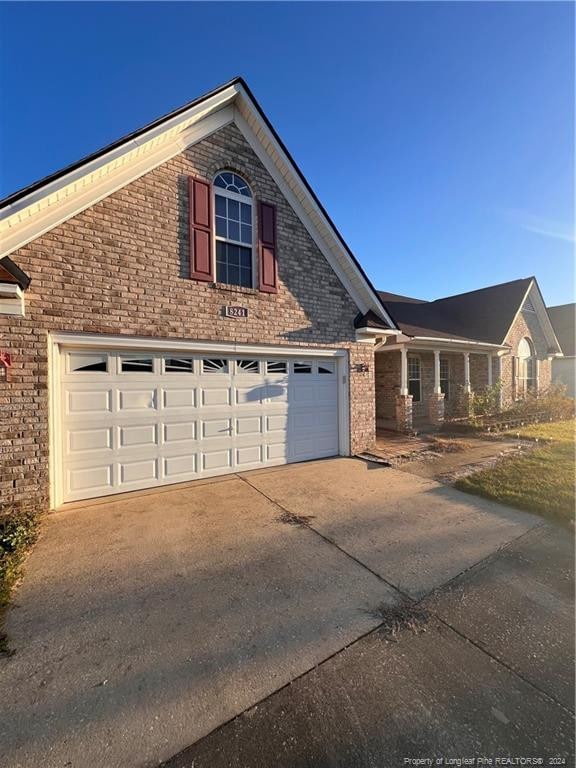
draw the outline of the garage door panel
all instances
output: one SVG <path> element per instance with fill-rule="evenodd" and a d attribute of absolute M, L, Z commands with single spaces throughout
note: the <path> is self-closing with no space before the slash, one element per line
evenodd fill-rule
<path fill-rule="evenodd" d="M 232 449 L 224 449 L 226 450 L 205 451 L 202 456 L 202 469 L 207 471 L 212 470 L 217 470 L 232 469 Z"/>
<path fill-rule="evenodd" d="M 202 405 L 206 407 L 212 407 L 227 406 L 231 404 L 232 400 L 230 387 L 212 387 L 208 388 L 202 388 L 201 393 L 202 398 L 201 399 Z"/>
<path fill-rule="evenodd" d="M 101 390 L 92 389 L 83 391 L 68 391 L 66 401 L 67 405 L 66 410 L 67 415 L 102 414 L 111 413 L 112 409 L 112 389 L 107 389 Z"/>
<path fill-rule="evenodd" d="M 193 440 L 197 440 L 197 425 L 195 421 L 181 421 L 183 422 L 169 423 L 163 423 L 163 440 L 164 444 L 169 445 L 175 443 L 179 443 L 183 441 Z"/>
<path fill-rule="evenodd" d="M 72 430 L 66 430 L 67 440 L 67 453 L 77 455 L 92 451 L 112 449 L 113 443 L 113 431 L 112 427 L 93 427 L 95 428 Z"/>
<path fill-rule="evenodd" d="M 288 415 L 283 413 L 281 414 L 270 415 L 266 416 L 266 431 L 269 433 L 283 432 L 286 430 L 288 422 Z"/>
<path fill-rule="evenodd" d="M 163 459 L 164 476 L 168 479 L 192 475 L 197 473 L 198 461 L 197 453 L 187 453 L 187 454 L 171 456 Z"/>
<path fill-rule="evenodd" d="M 213 438 L 222 438 L 227 440 L 230 438 L 232 431 L 232 424 L 231 419 L 214 419 L 210 420 L 204 420 L 201 422 L 202 438 L 206 439 Z"/>
<path fill-rule="evenodd" d="M 158 425 L 154 424 L 147 424 L 143 425 L 120 426 L 118 430 L 119 440 L 119 447 L 123 448 L 156 446 L 158 442 Z"/>
<path fill-rule="evenodd" d="M 236 404 L 241 406 L 260 405 L 266 396 L 266 387 L 259 385 L 255 385 L 251 386 L 235 386 L 235 400 Z"/>
<path fill-rule="evenodd" d="M 162 388 L 162 400 L 163 408 L 167 410 L 174 409 L 188 409 L 196 407 L 197 399 L 196 388 L 182 388 L 170 389 Z"/>
<path fill-rule="evenodd" d="M 70 494 L 76 494 L 80 493 L 81 497 L 87 492 L 99 492 L 104 493 L 112 488 L 113 464 L 109 463 L 85 467 L 73 467 L 67 470 L 67 488 Z"/>
<path fill-rule="evenodd" d="M 149 458 L 132 461 L 120 462 L 118 466 L 119 468 L 119 481 L 121 485 L 127 485 L 137 483 L 144 481 L 151 481 L 159 479 L 159 460 L 156 458 Z"/>
<path fill-rule="evenodd" d="M 259 416 L 248 416 L 244 417 L 239 417 L 235 419 L 235 432 L 237 436 L 254 435 L 261 435 L 263 431 L 263 419 Z"/>
<path fill-rule="evenodd" d="M 120 390 L 118 394 L 119 411 L 141 411 L 145 410 L 156 409 L 157 405 L 157 392 L 155 388 L 151 389 Z"/>
<path fill-rule="evenodd" d="M 240 468 L 246 468 L 247 465 L 255 465 L 260 464 L 263 460 L 263 451 L 264 447 L 260 445 L 256 445 L 252 446 L 248 446 L 236 448 L 235 453 L 236 465 Z"/>
<path fill-rule="evenodd" d="M 178 372 L 167 371 L 163 352 L 143 354 L 110 350 L 105 353 L 108 370 L 74 370 L 67 366 L 61 382 L 63 483 L 65 500 L 69 501 L 190 480 L 210 476 L 338 454 L 338 393 L 335 373 L 319 375 L 321 360 L 302 363 L 307 372 L 294 374 L 294 365 L 288 361 L 274 361 L 272 368 L 262 356 L 249 371 L 232 357 L 205 361 L 200 355 L 186 355 L 187 369 L 180 360 Z M 147 372 L 133 369 L 135 362 L 146 358 Z M 121 357 L 128 361 L 122 369 Z"/>

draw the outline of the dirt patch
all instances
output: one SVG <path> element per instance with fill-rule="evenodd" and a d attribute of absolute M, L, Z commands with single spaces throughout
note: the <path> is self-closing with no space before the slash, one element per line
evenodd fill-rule
<path fill-rule="evenodd" d="M 381 621 L 382 623 L 378 630 L 385 640 L 395 642 L 399 642 L 399 635 L 404 630 L 409 630 L 415 634 L 419 634 L 426 631 L 429 622 L 431 617 L 428 611 L 418 607 L 408 604 L 390 607 L 384 604 L 369 612 L 372 617 Z"/>
<path fill-rule="evenodd" d="M 279 516 L 278 521 L 289 525 L 298 526 L 307 526 L 315 518 L 312 516 L 298 515 L 285 511 Z"/>
<path fill-rule="evenodd" d="M 434 438 L 432 445 L 432 450 L 441 453 L 458 453 L 472 448 L 474 443 L 458 439 L 440 438 Z"/>
<path fill-rule="evenodd" d="M 450 449 L 442 452 L 435 445 L 434 449 L 414 457 L 409 461 L 405 461 L 394 465 L 397 469 L 445 484 L 451 485 L 457 481 L 481 469 L 491 468 L 510 455 L 517 455 L 521 452 L 532 449 L 533 444 L 521 443 L 514 441 L 476 440 L 465 441 L 448 439 L 448 443 L 455 443 L 459 446 L 456 450 Z"/>

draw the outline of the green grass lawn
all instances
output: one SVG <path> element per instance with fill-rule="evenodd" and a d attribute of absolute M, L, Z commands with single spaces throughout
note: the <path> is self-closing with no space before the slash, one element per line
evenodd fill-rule
<path fill-rule="evenodd" d="M 511 435 L 546 441 L 553 440 L 531 450 L 522 456 L 505 459 L 492 469 L 484 470 L 458 481 L 454 486 L 461 490 L 480 495 L 508 505 L 536 513 L 566 525 L 573 525 L 575 506 L 575 420 L 530 425 L 511 431 Z"/>

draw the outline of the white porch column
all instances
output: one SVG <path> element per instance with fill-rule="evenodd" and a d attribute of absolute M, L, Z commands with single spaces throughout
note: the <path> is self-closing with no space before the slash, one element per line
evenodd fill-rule
<path fill-rule="evenodd" d="M 488 374 L 487 383 L 489 388 L 491 388 L 493 384 L 492 368 L 493 362 L 493 357 L 491 353 L 488 353 L 487 357 L 488 363 Z"/>
<path fill-rule="evenodd" d="M 434 394 L 441 394 L 440 373 L 440 353 L 437 349 L 433 351 L 434 357 Z"/>
<path fill-rule="evenodd" d="M 463 352 L 464 362 L 464 391 L 468 393 L 472 392 L 471 391 L 470 380 L 470 361 L 469 357 L 470 353 L 468 352 Z"/>
<path fill-rule="evenodd" d="M 408 371 L 407 350 L 405 346 L 402 346 L 400 351 L 401 353 L 401 366 L 400 389 L 400 395 L 408 395 Z"/>

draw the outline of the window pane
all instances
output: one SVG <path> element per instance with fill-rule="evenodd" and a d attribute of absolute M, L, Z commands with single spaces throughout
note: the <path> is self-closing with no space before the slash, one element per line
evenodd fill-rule
<path fill-rule="evenodd" d="M 311 364 L 299 362 L 294 362 L 294 373 L 301 374 L 307 374 L 312 372 Z"/>
<path fill-rule="evenodd" d="M 240 241 L 240 227 L 238 223 L 234 221 L 228 220 L 228 238 L 231 240 Z"/>
<path fill-rule="evenodd" d="M 241 236 L 240 238 L 241 242 L 249 244 L 252 243 L 252 226 L 242 225 L 241 228 Z"/>
<path fill-rule="evenodd" d="M 252 253 L 250 249 L 239 247 L 239 262 L 241 267 L 251 270 L 252 264 Z"/>
<path fill-rule="evenodd" d="M 335 367 L 333 363 L 323 363 L 318 365 L 318 373 L 321 374 L 333 374 L 335 370 Z"/>
<path fill-rule="evenodd" d="M 420 380 L 410 380 L 409 383 L 409 392 L 413 397 L 414 402 L 420 402 Z"/>
<path fill-rule="evenodd" d="M 232 245 L 227 245 L 227 259 L 229 266 L 239 266 L 240 262 L 240 250 L 238 246 Z"/>
<path fill-rule="evenodd" d="M 131 358 L 133 359 L 125 358 L 121 358 L 121 372 L 153 372 L 153 362 L 152 358 Z"/>
<path fill-rule="evenodd" d="M 238 222 L 240 218 L 239 208 L 240 210 L 240 205 L 238 201 L 234 200 L 228 199 L 227 203 L 228 205 L 228 218 Z"/>
<path fill-rule="evenodd" d="M 252 287 L 252 253 L 250 249 L 227 243 L 217 242 L 217 281 L 231 285 L 237 285 L 245 287 Z"/>
<path fill-rule="evenodd" d="M 228 282 L 227 270 L 227 266 L 226 262 L 217 261 L 217 274 L 216 276 L 217 282 L 227 284 Z"/>
<path fill-rule="evenodd" d="M 251 269 L 240 268 L 240 279 L 239 284 L 240 286 L 249 288 L 252 287 Z"/>
<path fill-rule="evenodd" d="M 268 373 L 275 373 L 279 374 L 279 373 L 283 374 L 287 373 L 287 363 L 284 361 L 267 361 L 266 368 Z"/>
<path fill-rule="evenodd" d="M 204 359 L 202 362 L 202 373 L 221 373 L 227 371 L 227 361 L 223 359 Z"/>
<path fill-rule="evenodd" d="M 251 205 L 244 203 L 240 203 L 241 216 L 241 220 L 243 223 L 250 224 L 252 223 L 251 210 Z"/>
<path fill-rule="evenodd" d="M 221 175 L 227 186 L 233 184 L 233 174 L 228 172 L 225 172 L 221 174 Z"/>
<path fill-rule="evenodd" d="M 252 360 L 244 359 L 237 361 L 237 368 L 239 372 L 248 373 L 259 373 L 259 364 L 257 360 Z"/>
<path fill-rule="evenodd" d="M 229 264 L 228 267 L 228 278 L 227 282 L 231 285 L 240 285 L 240 267 Z"/>
<path fill-rule="evenodd" d="M 409 357 L 407 362 L 408 364 L 408 379 L 420 379 L 420 362 L 419 358 L 411 358 Z"/>
<path fill-rule="evenodd" d="M 193 372 L 193 358 L 165 358 L 165 372 Z"/>
<path fill-rule="evenodd" d="M 215 195 L 215 204 L 216 202 L 215 209 L 216 215 L 219 216 L 226 217 L 226 198 L 220 195 Z"/>
<path fill-rule="evenodd" d="M 95 355 L 79 353 L 75 353 L 69 355 L 69 366 L 70 372 L 107 372 L 107 362 L 108 360 L 107 355 Z"/>
<path fill-rule="evenodd" d="M 227 236 L 226 219 L 218 216 L 216 218 L 216 234 L 217 236 L 226 238 Z"/>

